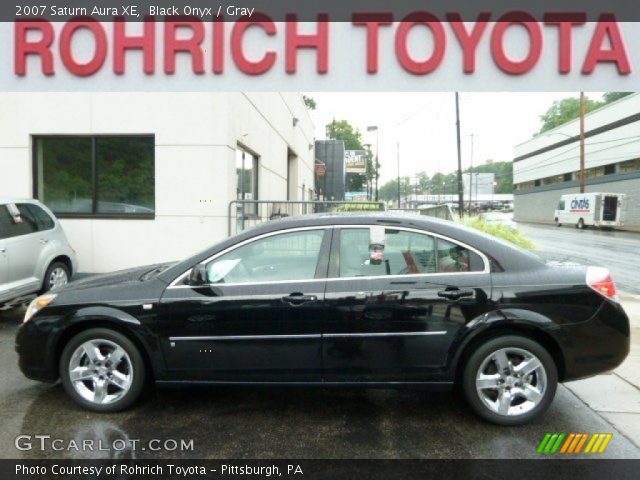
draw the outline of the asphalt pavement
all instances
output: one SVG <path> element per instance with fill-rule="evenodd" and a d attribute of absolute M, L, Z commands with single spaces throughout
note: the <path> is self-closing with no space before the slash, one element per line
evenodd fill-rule
<path fill-rule="evenodd" d="M 574 262 L 587 265 L 604 266 L 610 270 L 619 289 L 630 294 L 640 294 L 640 233 L 612 230 L 603 230 L 592 228 L 579 230 L 572 226 L 566 226 L 558 227 L 550 225 L 532 224 L 519 224 L 519 229 L 535 243 L 539 252 L 544 256 L 552 260 Z"/>

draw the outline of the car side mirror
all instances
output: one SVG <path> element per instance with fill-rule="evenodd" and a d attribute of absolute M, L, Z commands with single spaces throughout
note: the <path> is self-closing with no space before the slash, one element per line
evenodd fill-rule
<path fill-rule="evenodd" d="M 189 285 L 194 286 L 199 286 L 207 284 L 207 272 L 205 264 L 196 264 L 192 269 L 189 276 Z"/>

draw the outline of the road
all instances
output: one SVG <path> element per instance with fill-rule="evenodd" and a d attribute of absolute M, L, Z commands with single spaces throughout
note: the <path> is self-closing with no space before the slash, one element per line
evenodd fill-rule
<path fill-rule="evenodd" d="M 640 233 L 617 231 L 604 231 L 596 229 L 579 230 L 568 226 L 559 227 L 547 225 L 531 224 L 519 224 L 519 229 L 533 240 L 541 253 L 549 259 L 564 261 L 571 261 L 583 264 L 602 266 L 609 268 L 619 289 L 625 292 L 633 294 L 640 294 Z"/>
<path fill-rule="evenodd" d="M 385 390 L 321 390 L 257 388 L 203 388 L 151 390 L 140 404 L 119 414 L 96 414 L 82 410 L 67 397 L 60 385 L 43 384 L 26 379 L 17 368 L 13 337 L 24 310 L 15 309 L 0 313 L 0 364 L 2 368 L 2 384 L 0 390 L 0 408 L 2 423 L 0 431 L 0 458 L 239 458 L 267 459 L 328 458 L 537 458 L 536 447 L 547 432 L 613 432 L 613 438 L 602 458 L 640 458 L 640 449 L 568 389 L 561 385 L 550 409 L 541 419 L 530 425 L 514 428 L 499 427 L 485 423 L 472 414 L 459 394 Z M 15 436 L 43 434 L 80 444 L 85 440 L 101 440 L 106 447 L 116 440 L 138 440 L 141 446 L 154 439 L 193 442 L 193 450 L 152 452 L 148 450 L 57 451 L 52 449 L 20 451 L 15 448 Z"/>

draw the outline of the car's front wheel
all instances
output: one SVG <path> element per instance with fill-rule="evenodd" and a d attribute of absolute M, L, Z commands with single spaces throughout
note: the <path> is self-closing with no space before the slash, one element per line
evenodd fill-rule
<path fill-rule="evenodd" d="M 134 403 L 140 395 L 144 386 L 145 372 L 144 362 L 139 351 L 130 339 L 118 332 L 102 328 L 97 328 L 81 332 L 71 339 L 64 348 L 60 361 L 60 374 L 65 390 L 79 405 L 91 410 L 101 412 L 112 412 L 122 410 Z"/>
<path fill-rule="evenodd" d="M 499 425 L 519 425 L 527 423 L 542 414 L 550 405 L 555 395 L 558 380 L 557 369 L 553 359 L 544 347 L 529 338 L 512 335 L 492 339 L 483 344 L 470 355 L 464 369 L 462 380 L 462 385 L 465 396 L 472 409 L 484 419 Z"/>

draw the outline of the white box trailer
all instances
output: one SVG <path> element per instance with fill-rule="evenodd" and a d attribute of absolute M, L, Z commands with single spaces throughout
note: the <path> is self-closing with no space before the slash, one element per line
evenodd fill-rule
<path fill-rule="evenodd" d="M 554 214 L 554 219 L 557 226 L 560 226 L 564 224 L 573 225 L 580 229 L 590 226 L 603 227 L 620 227 L 624 225 L 626 213 L 626 207 L 625 194 L 613 193 L 583 193 L 562 195 Z"/>

